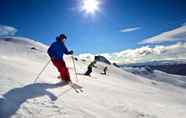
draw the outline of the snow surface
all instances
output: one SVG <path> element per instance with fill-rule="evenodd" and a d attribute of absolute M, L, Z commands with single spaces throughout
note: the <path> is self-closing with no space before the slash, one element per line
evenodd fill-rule
<path fill-rule="evenodd" d="M 76 82 L 71 56 L 66 56 L 65 60 L 70 71 L 72 81 L 77 83 L 80 86 L 72 87 L 68 85 L 63 85 L 56 77 L 58 73 L 54 66 L 50 63 L 37 82 L 38 83 L 32 83 L 44 65 L 48 62 L 49 58 L 46 53 L 47 46 L 29 39 L 13 37 L 8 39 L 10 40 L 0 39 L 0 114 L 0 118 L 5 118 L 9 117 L 16 118 L 90 118 L 186 118 L 186 90 L 183 88 L 178 86 L 174 86 L 170 84 L 147 79 L 115 67 L 111 65 L 110 66 L 102 63 L 97 63 L 97 67 L 94 71 L 91 78 L 81 75 L 86 69 L 89 62 L 80 60 L 76 61 L 76 65 L 78 74 L 78 82 Z M 109 70 L 108 76 L 100 74 L 105 66 L 108 66 Z M 32 47 L 36 47 L 33 50 Z"/>
<path fill-rule="evenodd" d="M 139 75 L 147 78 L 148 79 L 159 81 L 166 83 L 172 84 L 172 85 L 180 87 L 186 88 L 186 76 L 179 75 L 169 74 L 165 72 L 158 70 L 153 70 L 149 71 L 144 67 L 123 67 L 123 69 L 129 72 L 131 72 L 137 75 Z"/>

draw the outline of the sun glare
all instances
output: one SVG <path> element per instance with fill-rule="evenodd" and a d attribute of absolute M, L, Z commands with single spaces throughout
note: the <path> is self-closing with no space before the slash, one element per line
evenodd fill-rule
<path fill-rule="evenodd" d="M 81 11 L 83 11 L 87 14 L 93 15 L 98 11 L 100 10 L 99 5 L 100 7 L 100 1 L 98 0 L 82 0 L 81 7 Z"/>

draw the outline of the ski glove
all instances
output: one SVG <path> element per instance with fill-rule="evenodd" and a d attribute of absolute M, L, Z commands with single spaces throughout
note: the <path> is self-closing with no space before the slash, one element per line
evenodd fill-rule
<path fill-rule="evenodd" d="M 68 54 L 72 55 L 74 53 L 72 49 L 71 51 L 68 52 Z"/>

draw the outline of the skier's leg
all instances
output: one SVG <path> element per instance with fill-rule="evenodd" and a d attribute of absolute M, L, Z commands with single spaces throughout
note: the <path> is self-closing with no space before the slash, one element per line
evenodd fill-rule
<path fill-rule="evenodd" d="M 92 72 L 93 71 L 89 70 L 85 73 L 86 76 L 90 76 L 90 75 Z"/>
<path fill-rule="evenodd" d="M 63 60 L 61 61 L 60 62 L 60 74 L 63 80 L 68 81 L 66 82 L 71 81 L 70 79 L 70 75 L 67 67 L 66 66 L 65 62 Z"/>
<path fill-rule="evenodd" d="M 90 67 L 88 67 L 88 69 L 86 73 L 85 74 L 85 75 L 90 76 L 91 72 L 92 72 L 92 68 Z"/>
<path fill-rule="evenodd" d="M 57 68 L 58 72 L 60 73 L 60 65 L 58 60 L 52 60 L 53 65 Z M 57 78 L 61 79 L 61 75 L 59 75 Z"/>
<path fill-rule="evenodd" d="M 84 75 L 88 75 L 89 71 L 88 73 L 88 70 L 87 70 Z"/>
<path fill-rule="evenodd" d="M 90 70 L 87 70 L 87 71 L 84 75 L 90 76 Z"/>
<path fill-rule="evenodd" d="M 91 68 L 90 66 L 88 76 L 89 74 L 89 77 L 92 72 L 92 66 Z"/>

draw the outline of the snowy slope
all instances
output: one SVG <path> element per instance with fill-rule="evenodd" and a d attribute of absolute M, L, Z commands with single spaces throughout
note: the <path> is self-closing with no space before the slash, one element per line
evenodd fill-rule
<path fill-rule="evenodd" d="M 123 69 L 127 71 L 135 74 L 138 75 L 142 76 L 148 79 L 159 81 L 171 84 L 175 86 L 186 88 L 186 76 L 179 75 L 169 74 L 165 72 L 158 70 L 154 70 L 150 68 L 150 70 L 144 67 L 123 67 Z"/>
<path fill-rule="evenodd" d="M 177 87 L 170 84 L 158 82 L 144 78 L 122 70 L 111 65 L 110 66 L 98 62 L 97 67 L 92 75 L 92 78 L 83 76 L 78 74 L 78 82 L 76 82 L 74 73 L 72 60 L 70 56 L 66 56 L 65 59 L 70 70 L 72 80 L 82 87 L 80 92 L 80 87 L 75 87 L 75 89 L 67 85 L 65 87 L 56 77 L 58 74 L 55 68 L 50 64 L 35 84 L 33 82 L 36 76 L 49 59 L 46 53 L 47 46 L 37 42 L 28 39 L 15 37 L 11 38 L 9 36 L 9 40 L 0 39 L 0 97 L 0 117 L 2 118 L 6 117 L 19 118 L 32 118 L 30 117 L 39 118 L 112 118 L 186 118 L 186 90 L 180 87 Z M 89 62 L 80 61 L 76 61 L 76 65 L 78 73 L 83 73 L 86 69 Z M 109 70 L 109 74 L 106 76 L 100 74 L 104 66 L 108 66 Z"/>

